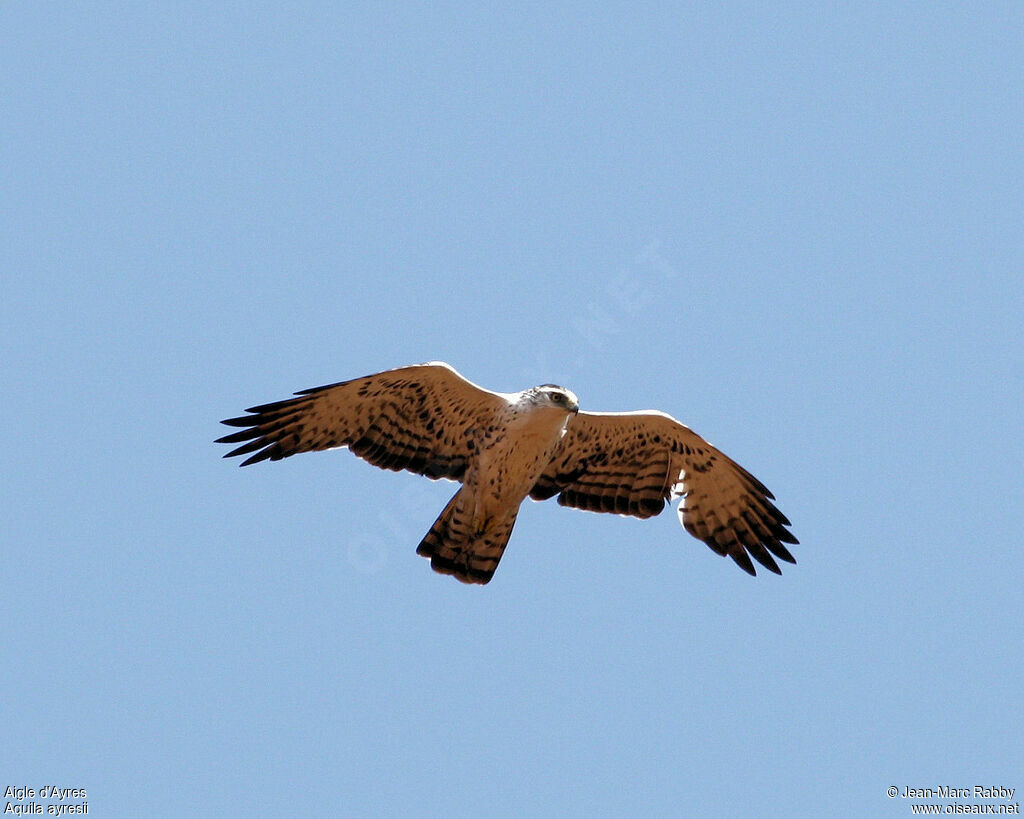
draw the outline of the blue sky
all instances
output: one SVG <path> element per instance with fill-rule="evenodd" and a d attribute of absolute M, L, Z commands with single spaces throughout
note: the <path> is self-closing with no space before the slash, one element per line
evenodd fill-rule
<path fill-rule="evenodd" d="M 909 800 L 887 798 L 887 786 L 1024 786 L 1022 742 L 1021 357 L 1024 10 L 1018 3 L 550 4 L 472 10 L 460 4 L 175 4 L 6 3 L 0 9 L 0 236 L 4 508 L 0 610 L 0 785 L 86 787 L 91 815 L 580 815 L 910 816 Z M 588 410 L 663 409 L 693 427 L 767 483 L 794 524 L 798 565 L 752 579 L 682 531 L 672 513 L 645 522 L 527 502 L 493 583 L 472 589 L 433 573 L 413 550 L 456 487 L 378 470 L 341 451 L 238 469 L 221 458 L 219 420 L 303 388 L 431 359 L 447 360 L 475 382 L 506 392 L 549 381 L 572 388 Z"/>

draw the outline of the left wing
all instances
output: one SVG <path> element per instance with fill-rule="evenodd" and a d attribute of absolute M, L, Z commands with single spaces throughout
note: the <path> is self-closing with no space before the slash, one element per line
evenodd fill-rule
<path fill-rule="evenodd" d="M 218 443 L 241 444 L 224 457 L 250 455 L 242 466 L 268 459 L 277 460 L 299 453 L 347 446 L 355 454 L 378 467 L 396 471 L 403 469 L 435 479 L 439 478 L 462 479 L 468 464 L 476 455 L 475 433 L 488 427 L 508 402 L 504 395 L 480 388 L 443 362 L 431 362 L 301 391 L 297 397 L 249 408 L 248 415 L 224 420 L 223 424 L 244 429 L 217 439 Z"/>
<path fill-rule="evenodd" d="M 661 412 L 647 411 L 630 413 L 580 413 L 571 420 L 557 452 L 529 494 L 538 501 L 557 495 L 559 504 L 590 511 L 614 513 L 644 518 L 659 514 L 668 499 L 683 496 L 677 512 L 685 529 L 720 555 L 729 555 L 745 572 L 756 574 L 750 555 L 772 572 L 782 573 L 772 556 L 794 564 L 795 560 L 783 543 L 799 543 L 785 527 L 792 524 L 771 502 L 775 497 L 760 481 L 683 424 Z"/>

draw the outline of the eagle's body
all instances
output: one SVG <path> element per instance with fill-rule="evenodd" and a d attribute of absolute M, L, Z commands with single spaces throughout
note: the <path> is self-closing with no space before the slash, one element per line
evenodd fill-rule
<path fill-rule="evenodd" d="M 507 405 L 498 409 L 494 421 L 475 434 L 477 455 L 466 468 L 462 488 L 454 496 L 418 548 L 417 553 L 430 558 L 434 569 L 474 582 L 486 583 L 494 573 L 512 531 L 520 505 L 545 469 L 559 446 L 570 416 L 576 409 L 551 404 L 550 391 L 533 390 L 506 396 Z M 573 396 L 571 407 L 578 406 Z"/>
<path fill-rule="evenodd" d="M 795 563 L 783 543 L 798 542 L 784 527 L 790 523 L 769 501 L 773 497 L 759 481 L 682 424 L 660 412 L 597 414 L 579 412 L 575 394 L 548 384 L 512 394 L 490 392 L 470 383 L 447 364 L 435 362 L 385 372 L 297 393 L 300 397 L 248 409 L 252 414 L 223 422 L 246 429 L 219 439 L 223 443 L 244 443 L 227 456 L 256 452 L 242 464 L 279 459 L 299 452 L 347 446 L 357 455 L 382 468 L 413 471 L 435 479 L 448 478 L 463 483 L 416 550 L 438 571 L 470 583 L 487 583 L 492 577 L 512 531 L 521 502 L 528 496 L 539 501 L 557 494 L 561 505 L 646 518 L 659 513 L 669 498 L 683 496 L 679 511 L 684 527 L 721 555 L 729 554 L 746 572 L 755 573 L 747 552 L 772 571 L 780 572 L 772 556 Z"/>

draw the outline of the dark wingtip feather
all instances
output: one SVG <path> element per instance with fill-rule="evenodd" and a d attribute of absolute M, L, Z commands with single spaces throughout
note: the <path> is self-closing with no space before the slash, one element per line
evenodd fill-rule
<path fill-rule="evenodd" d="M 766 542 L 765 545 L 776 557 L 792 564 L 796 564 L 796 560 L 788 550 L 778 542 Z"/>
<path fill-rule="evenodd" d="M 249 415 L 251 416 L 244 416 L 222 420 L 221 423 L 229 426 L 248 427 L 254 425 L 257 421 L 256 417 Z"/>
<path fill-rule="evenodd" d="M 261 438 L 257 440 L 251 441 L 240 446 L 228 453 L 226 457 L 243 455 L 248 453 L 253 452 L 266 446 L 267 441 Z"/>
<path fill-rule="evenodd" d="M 767 553 L 763 556 L 768 559 L 762 559 L 758 556 L 758 562 L 770 571 L 778 575 L 783 573 L 775 561 Z"/>
<path fill-rule="evenodd" d="M 259 427 L 251 427 L 216 439 L 215 443 L 236 443 L 248 440 L 259 436 L 263 433 Z"/>
<path fill-rule="evenodd" d="M 241 463 L 240 466 L 247 466 L 264 460 L 273 458 L 276 450 L 280 449 L 275 445 L 262 450 Z M 280 459 L 279 455 L 276 459 Z"/>
<path fill-rule="evenodd" d="M 750 554 L 763 566 L 773 573 L 781 575 L 781 571 L 777 564 L 769 552 L 765 549 L 763 545 L 759 544 L 752 544 L 747 547 Z"/>
<path fill-rule="evenodd" d="M 746 551 L 734 551 L 729 553 L 736 564 L 751 576 L 756 576 L 756 571 Z"/>
<path fill-rule="evenodd" d="M 301 399 L 292 398 L 246 408 L 245 412 L 256 414 L 262 414 L 271 413 L 295 403 Z"/>

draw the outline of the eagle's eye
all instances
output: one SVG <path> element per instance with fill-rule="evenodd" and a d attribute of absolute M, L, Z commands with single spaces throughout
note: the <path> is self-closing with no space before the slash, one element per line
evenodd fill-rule
<path fill-rule="evenodd" d="M 560 393 L 548 393 L 552 401 L 557 404 L 563 404 L 565 401 L 565 396 Z"/>

